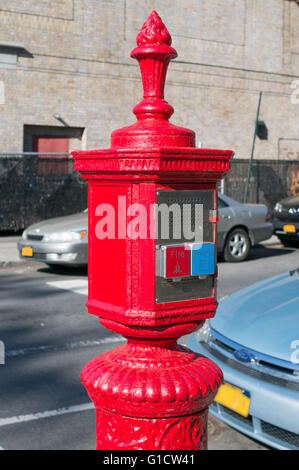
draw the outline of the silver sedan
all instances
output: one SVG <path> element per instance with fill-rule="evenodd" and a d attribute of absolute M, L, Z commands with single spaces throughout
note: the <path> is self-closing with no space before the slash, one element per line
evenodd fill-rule
<path fill-rule="evenodd" d="M 251 246 L 270 238 L 273 233 L 273 226 L 270 220 L 270 215 L 266 206 L 261 204 L 242 204 L 227 196 L 220 194 L 218 196 L 218 212 L 219 216 L 218 231 L 218 250 L 223 256 L 226 261 L 233 262 L 244 261 L 247 257 Z"/>
<path fill-rule="evenodd" d="M 44 262 L 49 265 L 70 265 L 76 267 L 87 265 L 87 239 L 88 241 L 87 230 L 88 216 L 86 210 L 84 212 L 62 217 L 46 220 L 30 226 L 24 231 L 22 237 L 18 243 L 19 254 L 21 258 L 31 259 L 35 261 Z"/>
<path fill-rule="evenodd" d="M 49 265 L 59 264 L 63 265 L 82 266 L 87 265 L 87 248 L 88 238 L 87 234 L 88 220 L 87 210 L 81 213 L 47 220 L 30 226 L 23 233 L 22 239 L 18 243 L 19 253 L 22 258 L 45 262 Z M 251 245 L 258 243 L 271 237 L 273 229 L 268 212 L 267 207 L 263 205 L 245 205 L 221 194 L 218 198 L 219 213 L 218 234 L 218 252 L 222 253 L 225 260 L 230 262 L 243 261 L 247 256 Z"/>

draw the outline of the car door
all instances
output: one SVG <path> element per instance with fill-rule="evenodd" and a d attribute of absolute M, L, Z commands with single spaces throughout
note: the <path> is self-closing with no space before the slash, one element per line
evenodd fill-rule
<path fill-rule="evenodd" d="M 218 212 L 219 220 L 217 229 L 218 237 L 217 243 L 218 251 L 222 251 L 224 247 L 225 239 L 227 234 L 233 226 L 234 218 L 234 212 L 232 208 L 221 198 L 221 195 L 218 195 Z"/>

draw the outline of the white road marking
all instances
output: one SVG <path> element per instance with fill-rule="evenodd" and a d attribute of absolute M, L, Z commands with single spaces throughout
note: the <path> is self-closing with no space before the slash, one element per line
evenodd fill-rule
<path fill-rule="evenodd" d="M 86 279 L 75 279 L 73 280 L 64 280 L 52 281 L 45 283 L 49 286 L 65 290 L 71 291 L 80 295 L 88 295 L 88 280 Z"/>
<path fill-rule="evenodd" d="M 100 345 L 105 344 L 123 342 L 126 340 L 121 336 L 110 336 L 97 340 L 90 340 L 67 343 L 61 346 L 57 345 L 43 345 L 35 347 L 21 349 L 8 351 L 6 352 L 6 356 L 11 357 L 15 357 L 35 352 L 54 351 L 61 349 L 74 349 Z M 21 415 L 7 418 L 0 418 L 0 427 L 7 426 L 7 425 L 16 424 L 62 415 L 94 409 L 93 403 L 85 403 L 87 404 L 76 405 L 68 407 L 25 415 Z M 58 288 L 71 291 L 81 295 L 88 295 L 88 281 L 84 279 L 77 279 L 75 280 L 55 281 L 47 282 L 47 285 Z M 0 450 L 4 450 L 1 446 Z"/>
<path fill-rule="evenodd" d="M 0 427 L 14 424 L 18 424 L 26 422 L 31 421 L 62 415 L 94 409 L 94 404 L 90 402 L 84 404 L 61 408 L 55 410 L 51 410 L 37 413 L 33 414 L 22 415 L 6 418 L 0 419 Z"/>
<path fill-rule="evenodd" d="M 6 357 L 12 357 L 23 356 L 31 353 L 40 352 L 49 352 L 61 350 L 69 350 L 97 346 L 105 344 L 114 343 L 120 343 L 126 341 L 122 336 L 116 335 L 114 336 L 110 336 L 95 340 L 76 341 L 69 343 L 65 343 L 61 345 L 43 345 L 21 349 L 6 351 Z"/>

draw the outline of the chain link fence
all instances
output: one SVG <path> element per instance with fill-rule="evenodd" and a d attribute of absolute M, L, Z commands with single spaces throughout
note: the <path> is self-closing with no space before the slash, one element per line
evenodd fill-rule
<path fill-rule="evenodd" d="M 24 228 L 33 223 L 46 219 L 70 214 L 84 210 L 87 206 L 87 184 L 81 177 L 79 173 L 75 172 L 73 159 L 67 154 L 33 154 L 24 153 L 20 154 L 0 154 L 0 231 L 17 231 Z"/>
<path fill-rule="evenodd" d="M 46 219 L 66 215 L 84 210 L 87 206 L 87 185 L 78 172 L 74 172 L 74 161 L 68 154 L 39 154 L 33 153 L 11 154 L 0 154 L 0 231 L 18 231 L 33 223 Z M 299 194 L 299 161 L 253 160 L 248 203 L 265 203 L 271 211 L 277 201 L 288 196 Z M 237 159 L 232 161 L 231 168 L 223 183 L 219 186 L 225 194 L 241 202 L 244 200 L 249 160 Z"/>
<path fill-rule="evenodd" d="M 254 160 L 252 167 L 248 203 L 266 204 L 271 212 L 277 201 L 289 196 L 299 195 L 299 160 L 290 160 L 286 161 L 280 160 Z M 231 165 L 231 169 L 221 186 L 221 191 L 228 196 L 241 202 L 244 201 L 245 190 L 248 171 L 249 160 L 245 159 L 237 159 L 232 161 Z"/>

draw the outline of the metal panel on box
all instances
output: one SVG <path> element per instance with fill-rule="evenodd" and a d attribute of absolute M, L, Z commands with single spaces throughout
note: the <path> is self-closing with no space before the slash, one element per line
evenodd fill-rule
<path fill-rule="evenodd" d="M 210 220 L 210 216 L 214 209 L 215 203 L 214 199 L 215 195 L 214 190 L 198 189 L 192 190 L 158 190 L 156 194 L 156 262 L 155 299 L 156 303 L 208 298 L 213 296 L 213 276 L 209 275 L 204 279 L 199 279 L 199 274 L 192 277 L 191 267 L 192 257 L 192 243 L 197 242 L 196 247 L 203 246 L 215 246 L 213 224 Z M 196 262 L 199 252 L 195 251 L 193 265 L 196 266 Z M 208 268 L 211 272 L 206 274 L 213 274 L 215 269 L 210 269 L 211 260 Z M 201 253 L 202 258 L 205 253 L 206 247 Z M 207 259 L 212 260 L 209 255 Z"/>
<path fill-rule="evenodd" d="M 156 194 L 156 202 L 158 209 L 156 224 L 156 245 L 182 244 L 185 243 L 198 242 L 201 240 L 196 240 L 189 237 L 195 230 L 197 221 L 201 224 L 202 234 L 202 241 L 206 243 L 213 243 L 213 225 L 209 223 L 210 213 L 214 208 L 214 190 L 158 190 Z M 181 217 L 176 216 L 179 212 Z"/>
<path fill-rule="evenodd" d="M 199 279 L 198 277 L 188 278 L 184 278 L 177 282 L 161 278 L 156 278 L 156 303 L 173 302 L 178 301 L 182 301 L 186 300 L 207 298 L 212 297 L 213 293 L 213 276 L 209 276 L 204 279 Z"/>

